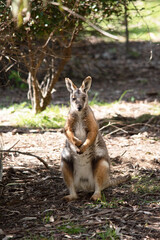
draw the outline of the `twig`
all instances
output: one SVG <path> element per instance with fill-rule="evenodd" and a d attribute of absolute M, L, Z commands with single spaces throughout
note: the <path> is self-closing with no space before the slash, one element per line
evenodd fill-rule
<path fill-rule="evenodd" d="M 119 40 L 118 37 L 103 30 L 97 26 L 95 25 L 87 19 L 82 16 L 81 15 L 77 13 L 65 6 L 64 6 L 60 3 L 58 3 L 53 1 L 50 3 L 61 8 L 69 13 L 75 17 L 79 19 L 80 19 L 85 22 L 91 27 L 105 36 L 111 38 L 115 40 Z"/>
<path fill-rule="evenodd" d="M 48 44 L 52 37 L 55 31 L 52 31 L 49 36 L 45 43 L 42 47 L 43 48 L 45 48 Z"/>
<path fill-rule="evenodd" d="M 37 158 L 40 162 L 42 162 L 47 169 L 51 169 L 50 168 L 46 162 L 40 157 L 31 153 L 18 151 L 16 150 L 0 150 L 0 152 L 5 153 L 6 152 L 15 153 L 16 155 L 16 153 L 30 156 Z"/>
<path fill-rule="evenodd" d="M 152 116 L 147 122 L 145 125 L 149 125 L 152 121 L 154 118 L 155 120 L 155 116 Z"/>
<path fill-rule="evenodd" d="M 127 131 L 123 129 L 123 126 L 122 128 L 115 126 L 117 125 L 111 125 L 117 129 L 117 130 L 122 131 L 125 133 L 129 133 Z"/>
<path fill-rule="evenodd" d="M 140 13 L 138 9 L 133 1 L 134 0 L 130 1 L 132 2 L 132 4 L 134 7 L 137 13 L 140 17 L 146 26 L 148 33 L 149 37 L 150 49 L 150 55 L 149 62 L 152 60 L 153 56 L 153 55 L 152 40 L 149 26 L 147 22 L 144 18 Z"/>
<path fill-rule="evenodd" d="M 87 215 L 83 218 L 87 219 L 91 217 L 93 217 L 98 215 L 98 216 L 102 215 L 111 214 L 113 211 L 113 209 L 108 209 L 110 210 L 106 209 L 104 210 L 103 210 L 99 212 L 94 213 L 89 215 Z"/>
<path fill-rule="evenodd" d="M 47 169 L 51 169 L 50 168 L 46 162 L 40 157 L 31 153 L 18 151 L 16 150 L 11 150 L 19 141 L 19 140 L 13 144 L 9 149 L 5 150 L 0 149 L 0 153 L 6 153 L 10 152 L 11 153 L 15 153 L 16 155 L 16 153 L 30 156 L 35 157 L 41 162 L 44 164 Z"/>
<path fill-rule="evenodd" d="M 107 134 L 107 136 L 111 135 L 119 131 L 121 131 L 125 133 L 129 133 L 122 128 L 120 128 L 116 126 L 112 125 L 113 127 L 117 128 L 117 129 Z"/>
<path fill-rule="evenodd" d="M 126 149 L 120 156 L 120 159 L 127 151 Z"/>
<path fill-rule="evenodd" d="M 114 127 L 117 129 L 105 135 L 108 136 L 109 136 L 119 131 L 121 131 L 125 133 L 130 133 L 124 129 L 131 128 L 136 126 L 140 126 L 141 125 L 156 129 L 160 129 L 156 127 L 149 124 L 155 117 L 153 117 L 146 123 L 135 123 L 131 124 L 121 127 L 121 128 L 116 126 L 113 124 L 108 124 L 108 125 L 101 128 L 100 130 L 101 130 L 110 126 Z M 141 127 L 140 131 L 142 129 Z"/>
<path fill-rule="evenodd" d="M 106 224 L 106 219 L 105 221 L 95 222 L 96 221 L 85 223 L 81 223 L 78 225 L 85 226 L 90 226 L 95 225 Z"/>
<path fill-rule="evenodd" d="M 21 140 L 19 140 L 13 144 L 7 151 L 9 151 Z"/>
<path fill-rule="evenodd" d="M 145 126 L 159 130 L 159 128 L 151 125 L 149 124 L 148 123 L 150 122 L 156 117 L 153 117 L 146 123 L 135 123 L 128 125 L 127 125 L 122 128 L 130 128 L 136 126 L 141 126 L 139 125 Z M 142 129 L 141 127 L 140 131 Z M 151 120 L 151 121 L 150 121 L 150 120 Z"/>
<path fill-rule="evenodd" d="M 112 132 L 106 135 L 110 135 L 118 131 L 123 131 L 125 133 L 129 133 L 127 131 L 123 129 L 125 127 L 121 128 L 116 126 L 115 123 L 111 124 L 110 122 L 105 126 L 101 127 L 100 130 L 101 131 L 106 128 L 110 126 L 112 126 L 117 129 Z"/>
<path fill-rule="evenodd" d="M 104 126 L 99 129 L 101 131 L 106 128 L 110 126 L 112 126 L 114 125 L 109 122 L 108 124 Z"/>

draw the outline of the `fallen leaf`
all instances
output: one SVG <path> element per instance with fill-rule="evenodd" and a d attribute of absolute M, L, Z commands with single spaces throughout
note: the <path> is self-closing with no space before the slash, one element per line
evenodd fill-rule
<path fill-rule="evenodd" d="M 13 235 L 7 235 L 1 240 L 8 240 L 13 238 Z"/>
<path fill-rule="evenodd" d="M 48 224 L 44 225 L 46 228 L 48 228 L 52 227 L 51 224 Z"/>
<path fill-rule="evenodd" d="M 54 217 L 52 216 L 50 216 L 49 220 L 52 224 L 54 221 Z"/>
<path fill-rule="evenodd" d="M 22 221 L 26 221 L 37 220 L 37 217 L 25 217 L 20 220 Z"/>

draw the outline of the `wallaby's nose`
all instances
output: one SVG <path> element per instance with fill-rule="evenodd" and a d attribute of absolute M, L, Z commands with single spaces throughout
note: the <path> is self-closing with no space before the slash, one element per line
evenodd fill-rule
<path fill-rule="evenodd" d="M 78 107 L 78 111 L 81 111 L 82 110 L 82 106 L 80 104 Z"/>

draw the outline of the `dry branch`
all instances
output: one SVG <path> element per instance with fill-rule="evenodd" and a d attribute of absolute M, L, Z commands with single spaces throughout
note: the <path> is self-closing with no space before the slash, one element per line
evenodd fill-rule
<path fill-rule="evenodd" d="M 82 223 L 79 225 L 84 226 L 88 226 L 101 225 L 101 224 L 105 225 L 106 224 L 106 220 L 102 221 L 95 221 L 95 220 L 92 222 L 88 222 Z"/>
<path fill-rule="evenodd" d="M 109 214 L 109 215 L 115 210 L 113 209 L 106 209 L 101 211 L 88 215 L 84 216 L 85 219 L 90 219 L 90 217 L 100 216 L 101 215 L 105 215 Z"/>
<path fill-rule="evenodd" d="M 15 142 L 7 151 L 11 150 L 20 140 L 19 140 Z"/>
<path fill-rule="evenodd" d="M 69 7 L 64 6 L 60 3 L 58 3 L 53 1 L 50 3 L 61 8 L 65 11 L 69 13 L 75 17 L 79 19 L 80 19 L 86 23 L 91 27 L 105 36 L 115 40 L 119 40 L 119 38 L 118 37 L 103 30 L 91 22 L 90 21 L 79 14 L 68 8 Z"/>
<path fill-rule="evenodd" d="M 20 154 L 31 156 L 37 158 L 40 162 L 44 164 L 44 165 L 47 169 L 51 169 L 50 168 L 46 162 L 40 157 L 31 153 L 27 152 L 23 152 L 15 150 L 0 150 L 0 153 L 13 153 L 17 154 L 15 153 Z"/>

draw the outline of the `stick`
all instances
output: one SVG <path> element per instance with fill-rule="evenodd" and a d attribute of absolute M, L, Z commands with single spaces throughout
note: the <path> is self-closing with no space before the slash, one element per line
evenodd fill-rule
<path fill-rule="evenodd" d="M 19 140 L 13 144 L 7 151 L 9 151 L 21 140 Z"/>
<path fill-rule="evenodd" d="M 95 225 L 106 224 L 107 221 L 106 220 L 104 221 L 98 222 L 92 221 L 94 222 L 83 223 L 78 224 L 81 226 L 90 226 Z"/>
<path fill-rule="evenodd" d="M 85 22 L 91 27 L 105 36 L 111 38 L 115 40 L 119 40 L 118 37 L 103 30 L 97 26 L 95 25 L 87 19 L 82 16 L 79 14 L 75 12 L 67 7 L 62 5 L 59 3 L 53 1 L 50 3 L 61 8 L 69 13 L 75 17 L 80 19 Z"/>
<path fill-rule="evenodd" d="M 41 162 L 42 162 L 47 169 L 51 169 L 50 168 L 46 162 L 40 157 L 31 153 L 18 151 L 14 150 L 0 150 L 0 152 L 4 153 L 8 152 L 13 153 L 17 154 L 16 153 L 30 156 L 35 157 Z"/>
<path fill-rule="evenodd" d="M 106 209 L 104 210 L 103 210 L 99 212 L 94 213 L 86 216 L 86 217 L 83 218 L 88 219 L 91 217 L 103 215 L 110 214 L 114 211 L 111 209 Z"/>

